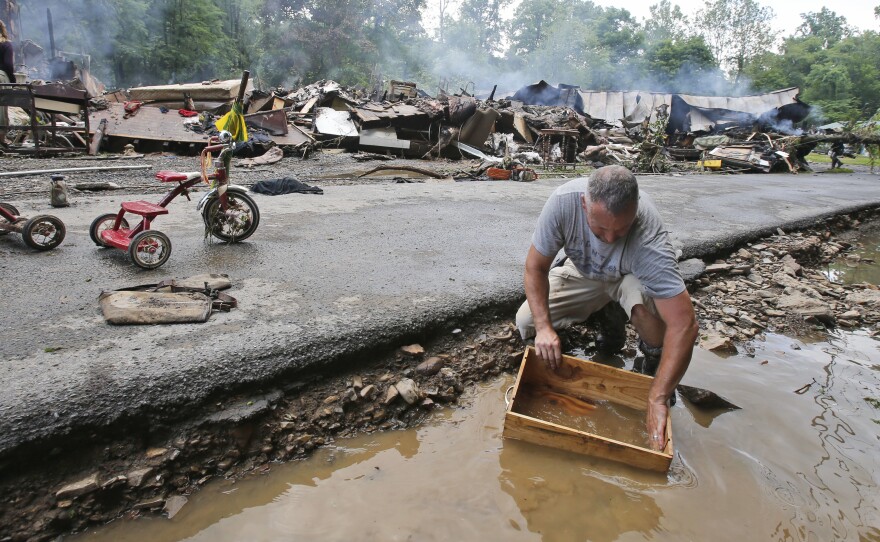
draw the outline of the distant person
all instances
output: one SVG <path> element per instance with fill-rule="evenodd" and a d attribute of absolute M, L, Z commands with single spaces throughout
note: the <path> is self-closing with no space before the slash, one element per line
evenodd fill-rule
<path fill-rule="evenodd" d="M 621 307 L 640 336 L 640 349 L 645 356 L 644 372 L 655 376 L 650 390 L 646 424 L 653 449 L 663 449 L 667 413 L 675 388 L 687 370 L 698 331 L 692 303 L 678 268 L 676 256 L 658 212 L 646 194 L 640 194 L 635 176 L 623 166 L 608 166 L 598 170 L 589 178 L 575 179 L 557 188 L 547 201 L 539 218 L 526 260 L 524 281 L 527 300 L 517 312 L 516 323 L 523 340 L 534 337 L 536 353 L 545 363 L 548 370 L 556 370 L 561 362 L 562 350 L 557 328 L 586 320 L 592 313 L 603 310 L 605 333 L 613 326 L 611 315 Z M 624 342 L 600 336 L 600 341 L 620 350 Z M 553 267 L 554 258 L 563 247 L 567 258 L 563 264 Z M 621 319 L 616 335 L 621 336 L 626 319 Z"/>
<path fill-rule="evenodd" d="M 845 148 L 843 142 L 837 141 L 832 144 L 830 152 L 831 162 L 831 169 L 839 168 L 843 165 L 840 158 L 845 152 Z"/>
<path fill-rule="evenodd" d="M 0 20 L 0 84 L 15 82 L 14 71 L 14 52 L 13 45 L 9 40 L 6 27 L 2 20 Z M 0 145 L 6 146 L 8 143 L 6 137 L 7 129 L 4 127 L 9 124 L 7 107 L 0 105 Z"/>

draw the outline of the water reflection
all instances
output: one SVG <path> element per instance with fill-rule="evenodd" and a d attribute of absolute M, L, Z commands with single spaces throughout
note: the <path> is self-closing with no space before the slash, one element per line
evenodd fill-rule
<path fill-rule="evenodd" d="M 662 511 L 650 494 L 655 485 L 660 489 L 667 484 L 667 475 L 647 473 L 616 466 L 612 469 L 631 470 L 617 475 L 625 479 L 631 476 L 640 481 L 640 488 L 625 488 L 592 475 L 594 468 L 609 468 L 608 462 L 583 458 L 574 458 L 572 454 L 528 443 L 506 439 L 499 457 L 501 472 L 498 479 L 500 489 L 510 495 L 526 520 L 527 528 L 547 541 L 585 540 L 603 542 L 618 540 L 623 533 L 640 533 L 646 538 L 658 529 Z"/>
<path fill-rule="evenodd" d="M 846 284 L 853 284 L 866 282 L 872 284 L 880 284 L 880 264 L 876 263 L 880 260 L 880 233 L 874 233 L 860 236 L 858 247 L 852 250 L 845 256 L 839 258 L 830 264 L 824 273 L 830 281 Z"/>

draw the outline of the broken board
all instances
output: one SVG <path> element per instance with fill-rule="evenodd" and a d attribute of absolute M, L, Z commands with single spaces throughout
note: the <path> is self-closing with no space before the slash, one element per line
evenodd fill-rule
<path fill-rule="evenodd" d="M 192 99 L 198 101 L 232 101 L 238 96 L 241 83 L 239 79 L 230 80 L 211 82 L 207 84 L 199 83 L 138 87 L 129 89 L 129 99 L 142 101 L 177 100 L 183 101 L 183 94 L 189 94 Z M 253 89 L 253 84 L 249 81 L 246 87 L 246 92 Z"/>

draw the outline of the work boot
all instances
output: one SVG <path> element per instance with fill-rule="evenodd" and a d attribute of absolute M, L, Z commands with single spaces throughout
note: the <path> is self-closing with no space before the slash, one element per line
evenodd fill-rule
<path fill-rule="evenodd" d="M 653 377 L 658 369 L 662 353 L 662 347 L 653 347 L 648 345 L 640 338 L 638 347 L 643 357 L 635 359 L 634 366 L 634 371 Z"/>
<path fill-rule="evenodd" d="M 621 351 L 625 345 L 627 336 L 626 329 L 627 315 L 620 305 L 616 302 L 612 301 L 603 306 L 595 315 L 598 332 L 596 343 L 598 351 L 605 354 L 615 354 Z"/>

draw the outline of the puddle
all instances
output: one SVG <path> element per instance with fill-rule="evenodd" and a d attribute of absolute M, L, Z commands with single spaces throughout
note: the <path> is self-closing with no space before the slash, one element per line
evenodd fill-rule
<path fill-rule="evenodd" d="M 848 257 L 841 257 L 828 266 L 824 273 L 831 281 L 847 284 L 853 284 L 866 282 L 872 284 L 880 284 L 880 245 L 880 232 L 860 235 L 859 240 L 860 246 L 850 251 Z"/>
<path fill-rule="evenodd" d="M 492 540 L 599 541 L 628 540 L 880 540 L 880 342 L 860 332 L 835 334 L 829 341 L 807 344 L 778 334 L 756 344 L 755 356 L 719 357 L 707 351 L 697 351 L 684 383 L 713 390 L 744 408 L 733 412 L 701 412 L 682 399 L 671 410 L 677 455 L 668 474 L 653 473 L 602 460 L 502 438 L 505 391 L 514 378 L 508 376 L 477 387 L 464 399 L 468 408 L 437 410 L 423 427 L 340 440 L 304 461 L 274 465 L 270 473 L 241 480 L 209 483 L 171 520 L 153 517 L 115 523 L 69 539 L 81 541 L 208 541 Z"/>

